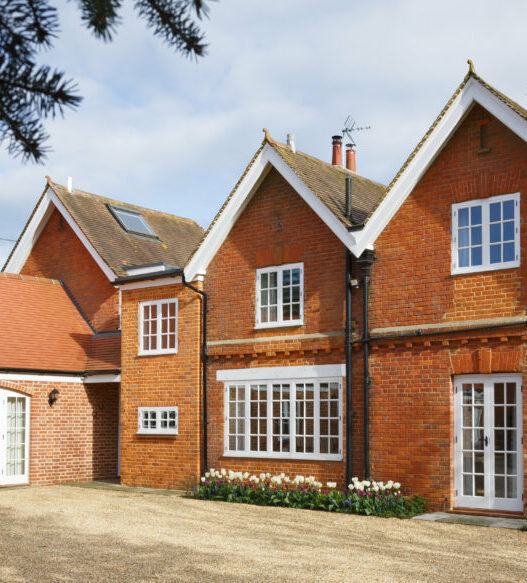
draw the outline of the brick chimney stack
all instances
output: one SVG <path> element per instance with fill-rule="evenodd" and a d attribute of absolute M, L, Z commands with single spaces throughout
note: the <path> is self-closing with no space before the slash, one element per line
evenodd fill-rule
<path fill-rule="evenodd" d="M 355 152 L 353 144 L 346 144 L 346 168 L 352 172 L 356 172 L 356 152 Z"/>
<path fill-rule="evenodd" d="M 337 165 L 342 166 L 342 136 L 338 135 L 334 135 L 332 138 L 332 165 Z"/>

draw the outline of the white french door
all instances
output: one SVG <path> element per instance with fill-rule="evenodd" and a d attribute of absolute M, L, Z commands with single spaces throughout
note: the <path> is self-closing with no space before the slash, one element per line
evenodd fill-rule
<path fill-rule="evenodd" d="M 521 375 L 474 375 L 454 377 L 454 472 L 455 506 L 460 507 L 513 511 L 523 511 L 523 448 Z"/>
<path fill-rule="evenodd" d="M 22 484 L 29 482 L 29 408 L 30 402 L 29 398 L 16 392 L 0 389 L 0 485 Z"/>

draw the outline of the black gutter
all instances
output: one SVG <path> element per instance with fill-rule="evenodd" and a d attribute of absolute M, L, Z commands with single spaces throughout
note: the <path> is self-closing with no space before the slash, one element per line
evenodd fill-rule
<path fill-rule="evenodd" d="M 434 330 L 428 331 L 420 329 L 409 333 L 378 336 L 371 336 L 355 341 L 357 343 L 363 343 L 380 340 L 389 340 L 401 338 L 405 338 L 442 335 L 447 334 L 462 333 L 487 330 L 526 325 L 527 324 L 527 320 L 523 320 L 516 322 L 512 322 L 497 324 L 493 324 L 469 327 L 457 328 L 451 328 L 443 330 Z"/>
<path fill-rule="evenodd" d="M 345 319 L 345 347 L 346 369 L 346 476 L 346 485 L 351 483 L 353 474 L 352 459 L 352 320 L 352 288 L 351 284 L 352 274 L 352 255 L 350 250 L 346 247 L 345 280 L 345 306 L 346 310 Z M 351 176 L 347 175 L 345 180 L 346 192 L 346 209 L 347 217 L 350 218 L 351 214 L 352 181 Z"/>
<path fill-rule="evenodd" d="M 369 344 L 370 340 L 369 331 L 369 304 L 368 300 L 371 271 L 375 257 L 373 250 L 365 250 L 357 260 L 361 270 L 362 275 L 363 295 L 363 336 L 362 340 L 363 346 L 363 380 L 364 402 L 364 456 L 365 478 L 368 480 L 370 476 L 369 448 L 369 396 L 371 379 L 369 373 Z"/>
<path fill-rule="evenodd" d="M 87 371 L 82 375 L 85 377 L 100 375 L 109 374 L 121 374 L 121 370 L 119 369 L 115 369 L 111 370 L 93 370 Z"/>
<path fill-rule="evenodd" d="M 208 468 L 207 429 L 207 367 L 208 363 L 207 340 L 207 323 L 208 301 L 207 293 L 192 285 L 186 281 L 183 268 L 177 267 L 173 267 L 162 271 L 136 275 L 119 277 L 112 282 L 115 284 L 123 284 L 132 282 L 159 279 L 169 276 L 181 276 L 183 285 L 202 296 L 203 300 L 202 308 L 203 312 L 202 337 L 202 361 L 203 409 L 203 438 L 204 442 L 203 449 L 204 468 L 206 472 Z"/>
<path fill-rule="evenodd" d="M 207 428 L 207 368 L 208 362 L 207 339 L 207 323 L 208 301 L 208 297 L 207 293 L 187 282 L 183 270 L 182 272 L 182 282 L 184 286 L 199 294 L 203 298 L 202 307 L 202 384 L 203 420 L 203 449 L 204 471 L 208 470 Z"/>
<path fill-rule="evenodd" d="M 112 283 L 117 285 L 122 284 L 129 283 L 137 281 L 143 281 L 162 278 L 172 275 L 180 275 L 183 273 L 183 269 L 179 267 L 174 267 L 163 271 L 127 276 L 121 276 L 115 279 Z"/>

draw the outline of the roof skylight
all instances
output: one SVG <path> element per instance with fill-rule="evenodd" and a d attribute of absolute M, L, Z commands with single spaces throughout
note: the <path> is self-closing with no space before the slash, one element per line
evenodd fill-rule
<path fill-rule="evenodd" d="M 156 233 L 153 231 L 139 211 L 108 205 L 108 207 L 121 226 L 126 232 L 152 237 L 157 237 Z"/>

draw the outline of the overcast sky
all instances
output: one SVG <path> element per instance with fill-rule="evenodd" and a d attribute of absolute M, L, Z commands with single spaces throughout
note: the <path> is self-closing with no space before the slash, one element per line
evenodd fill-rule
<path fill-rule="evenodd" d="M 263 139 L 262 127 L 268 127 L 273 137 L 283 142 L 288 131 L 295 134 L 298 149 L 330 161 L 330 136 L 340 131 L 348 114 L 372 129 L 356 135 L 358 173 L 387 184 L 464 77 L 469 56 L 483 78 L 525 106 L 527 102 L 527 44 L 525 40 L 526 0 L 444 0 L 440 3 L 421 0 L 264 0 L 224 0 L 211 4 L 210 19 L 203 23 L 209 45 L 208 55 L 196 63 L 174 53 L 148 31 L 125 2 L 124 21 L 113 44 L 105 44 L 92 38 L 82 27 L 75 1 L 51 0 L 59 8 L 62 31 L 54 49 L 44 55 L 48 62 L 75 77 L 84 100 L 78 110 L 47 124 L 52 151 L 44 165 L 23 165 L 0 150 L 0 238 L 17 239 L 44 186 L 46 173 L 63 185 L 70 175 L 76 188 L 195 219 L 203 228 L 208 225 Z M 13 244 L 0 241 L 0 266 Z"/>

